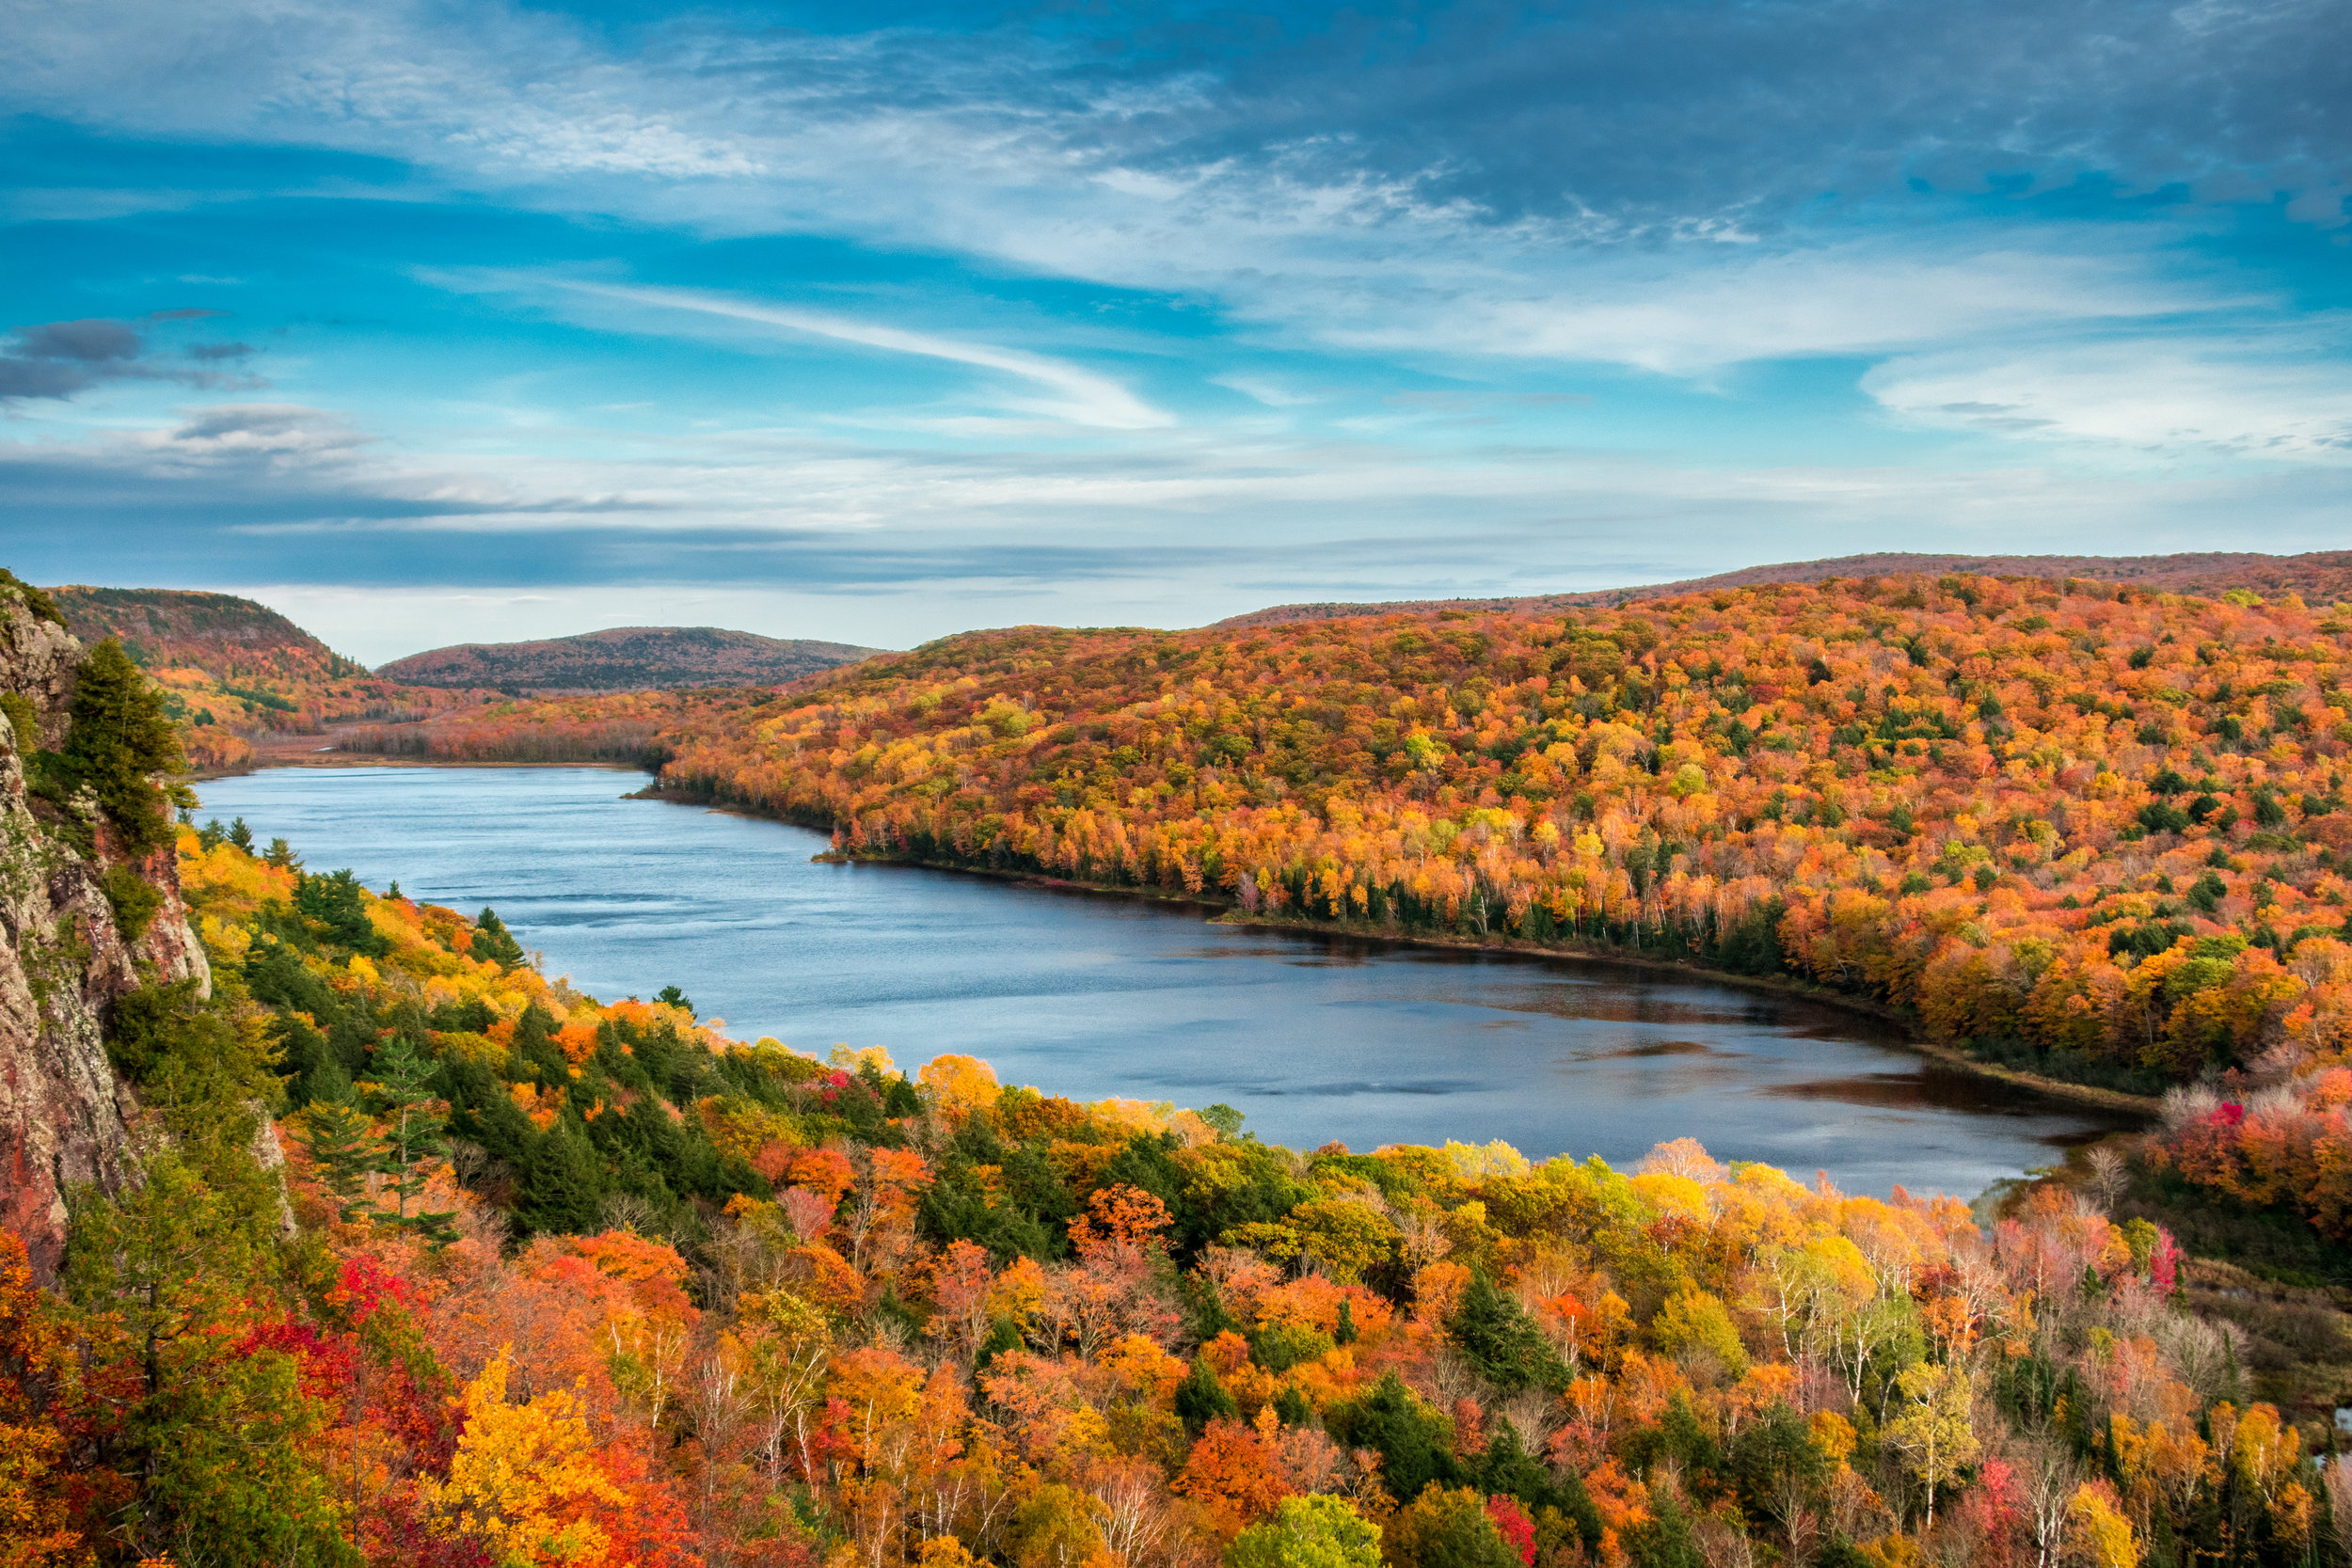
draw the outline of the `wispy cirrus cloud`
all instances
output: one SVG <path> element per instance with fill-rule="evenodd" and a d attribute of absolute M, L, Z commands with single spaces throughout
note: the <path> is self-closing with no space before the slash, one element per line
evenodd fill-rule
<path fill-rule="evenodd" d="M 884 221 L 960 182 L 990 194 L 1090 180 L 1156 196 L 1257 188 L 1318 194 L 1327 218 L 1468 211 L 1495 222 L 1571 217 L 1592 235 L 1670 237 L 1769 230 L 1804 210 L 1918 178 L 1977 189 L 1996 179 L 2058 183 L 2090 171 L 2144 189 L 2192 186 L 2219 200 L 2288 194 L 2314 223 L 2343 222 L 2348 19 L 2330 0 L 2258 0 L 2153 10 L 2132 0 L 1995 0 L 1964 8 L 1873 0 L 1828 8 L 1785 0 L 1558 9 L 1481 0 L 1443 7 L 1272 7 L 1242 28 L 1172 9 L 1116 8 L 1098 17 L 1022 9 L 865 32 L 771 26 L 707 11 L 636 31 L 596 25 L 551 9 L 294 0 L 273 3 L 20 5 L 0 53 L 20 103 L 130 125 L 362 144 L 478 178 L 636 178 L 761 183 L 769 209 L 882 166 L 902 180 L 863 193 Z"/>
<path fill-rule="evenodd" d="M 667 312 L 679 312 L 1004 373 L 1042 391 L 1046 396 L 1008 399 L 1008 406 L 1080 425 L 1113 430 L 1146 430 L 1174 423 L 1172 417 L 1148 404 L 1112 378 L 1058 358 L 868 321 L 697 291 L 566 281 L 554 283 L 554 289 Z"/>

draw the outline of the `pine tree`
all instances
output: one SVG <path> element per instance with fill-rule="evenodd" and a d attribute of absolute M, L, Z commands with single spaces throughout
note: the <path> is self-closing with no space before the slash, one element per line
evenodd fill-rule
<path fill-rule="evenodd" d="M 395 1201 L 390 1211 L 377 1210 L 382 1222 L 413 1230 L 437 1247 L 456 1239 L 456 1232 L 448 1226 L 455 1212 L 425 1212 L 420 1205 L 430 1177 L 449 1156 L 450 1147 L 439 1135 L 447 1122 L 429 1085 L 433 1066 L 418 1056 L 404 1036 L 396 1036 L 375 1053 L 373 1086 L 383 1117 L 382 1151 L 373 1167 L 383 1174 Z"/>
<path fill-rule="evenodd" d="M 1196 1354 L 1190 1373 L 1177 1388 L 1173 1397 L 1173 1410 L 1196 1434 L 1211 1418 L 1234 1418 L 1238 1412 L 1237 1402 L 1222 1383 L 1205 1354 Z"/>
<path fill-rule="evenodd" d="M 603 1171 L 594 1150 L 575 1118 L 565 1116 L 543 1137 L 532 1160 L 529 1180 L 516 1215 L 534 1231 L 560 1233 L 584 1233 L 595 1227 L 600 1216 L 604 1186 Z"/>
<path fill-rule="evenodd" d="M 72 785 L 91 789 L 114 827 L 119 844 L 129 854 L 141 857 L 169 840 L 172 827 L 165 792 L 154 784 L 155 774 L 176 771 L 183 764 L 176 731 L 154 687 L 111 637 L 94 647 L 79 665 L 69 731 L 59 755 L 61 770 Z"/>
<path fill-rule="evenodd" d="M 477 917 L 470 951 L 477 958 L 487 958 L 510 967 L 521 961 L 523 954 L 519 944 L 490 908 L 485 906 Z"/>
<path fill-rule="evenodd" d="M 1380 1455 L 1384 1487 L 1394 1497 L 1415 1497 L 1432 1482 L 1455 1483 L 1461 1479 L 1460 1468 L 1451 1450 L 1452 1429 L 1443 1417 L 1414 1395 L 1391 1369 L 1366 1397 L 1329 1408 L 1325 1414 L 1331 1435 L 1346 1449 L 1370 1449 Z"/>
<path fill-rule="evenodd" d="M 339 1201 L 338 1218 L 351 1224 L 360 1215 L 374 1213 L 374 1207 L 365 1199 L 367 1175 L 380 1168 L 384 1148 L 376 1139 L 372 1119 L 354 1102 L 348 1084 L 329 1097 L 314 1098 L 304 1111 L 296 1135 L 317 1167 L 322 1181 Z"/>
<path fill-rule="evenodd" d="M 1569 1381 L 1567 1370 L 1515 1297 L 1495 1288 L 1482 1270 L 1475 1269 L 1455 1313 L 1446 1320 L 1445 1327 L 1475 1370 L 1507 1394 L 1534 1385 L 1555 1393 L 1565 1390 Z"/>

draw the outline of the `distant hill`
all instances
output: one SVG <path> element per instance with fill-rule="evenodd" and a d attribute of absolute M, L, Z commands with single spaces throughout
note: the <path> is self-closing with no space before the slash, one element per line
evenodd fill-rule
<path fill-rule="evenodd" d="M 219 679 L 287 684 L 367 676 L 365 666 L 339 655 L 282 615 L 255 601 L 223 594 L 155 589 L 123 589 L 72 585 L 50 590 L 76 637 L 88 645 L 110 636 L 119 638 L 135 661 L 151 669 L 195 664 Z"/>
<path fill-rule="evenodd" d="M 1775 583 L 1813 583 L 1836 578 L 1958 573 L 1995 577 L 2079 578 L 2175 593 L 2217 593 L 2243 587 L 2266 595 L 2295 593 L 2314 602 L 2352 596 L 2352 550 L 2287 555 L 2210 552 L 2129 557 L 2071 556 L 1984 556 L 1879 553 L 1751 567 L 1706 578 L 1616 589 L 1523 597 L 1282 605 L 1216 622 L 1216 628 L 1234 629 L 1377 614 L 1422 614 L 1450 610 L 1481 612 L 1540 612 Z"/>
<path fill-rule="evenodd" d="M 375 676 L 281 615 L 256 601 L 216 593 L 72 585 L 49 589 L 74 636 L 87 645 L 112 636 L 165 689 L 192 766 L 206 772 L 236 768 L 252 760 L 252 736 L 317 734 L 326 724 L 361 720 L 399 722 L 421 719 L 473 699 L 439 689 L 416 689 Z"/>
<path fill-rule="evenodd" d="M 777 685 L 860 660 L 883 650 L 818 641 L 775 639 L 719 627 L 616 627 L 566 638 L 497 644 L 465 644 L 420 653 L 379 667 L 378 675 L 410 684 L 437 687 L 493 688 L 512 693 L 582 693 Z"/>

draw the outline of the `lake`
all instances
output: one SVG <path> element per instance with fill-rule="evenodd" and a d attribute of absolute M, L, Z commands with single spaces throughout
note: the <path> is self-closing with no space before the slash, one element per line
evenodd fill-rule
<path fill-rule="evenodd" d="M 285 836 L 313 871 L 351 867 L 368 885 L 468 911 L 490 904 L 550 974 L 607 1001 L 675 985 L 739 1038 L 772 1035 L 802 1051 L 881 1045 L 905 1069 L 949 1051 L 987 1058 L 1002 1079 L 1088 1101 L 1110 1096 L 1238 1107 L 1260 1136 L 1295 1147 L 1505 1140 L 1532 1157 L 1596 1154 L 1622 1166 L 1668 1138 L 1696 1136 L 1718 1157 L 1765 1161 L 1808 1180 L 1820 1169 L 1848 1190 L 1884 1194 L 1895 1184 L 1965 1197 L 2124 1124 L 2091 1109 L 2026 1095 L 1903 1052 L 1899 1035 L 1834 1008 L 1602 963 L 1471 953 L 1210 924 L 1211 910 L 914 868 L 814 863 L 823 834 L 687 805 L 623 799 L 644 776 L 600 768 L 279 768 L 204 784 L 199 816 L 244 817 L 261 841 Z"/>

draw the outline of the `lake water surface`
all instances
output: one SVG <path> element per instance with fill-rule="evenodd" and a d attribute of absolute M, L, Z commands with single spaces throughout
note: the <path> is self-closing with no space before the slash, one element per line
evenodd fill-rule
<path fill-rule="evenodd" d="M 625 796 L 644 776 L 596 768 L 382 768 L 271 769 L 203 784 L 201 816 L 245 817 L 260 839 L 286 836 L 314 871 L 351 866 L 367 885 L 474 911 L 488 903 L 554 974 L 606 1000 L 676 985 L 739 1038 L 772 1034 L 798 1049 L 881 1045 L 908 1069 L 946 1051 L 985 1057 L 1004 1079 L 1086 1100 L 1112 1096 L 1239 1107 L 1261 1136 L 1297 1147 L 1504 1139 L 1531 1156 L 1597 1154 L 1620 1165 L 1674 1136 L 1695 1135 L 1718 1157 L 1757 1160 L 1882 1195 L 1895 1183 L 1967 1197 L 2120 1124 L 2094 1111 L 2026 1096 L 1915 1057 L 1870 1022 L 1804 1003 L 1601 964 L 1429 949 L 1208 924 L 1214 911 L 910 868 L 811 863 L 827 840 L 804 829 Z"/>

